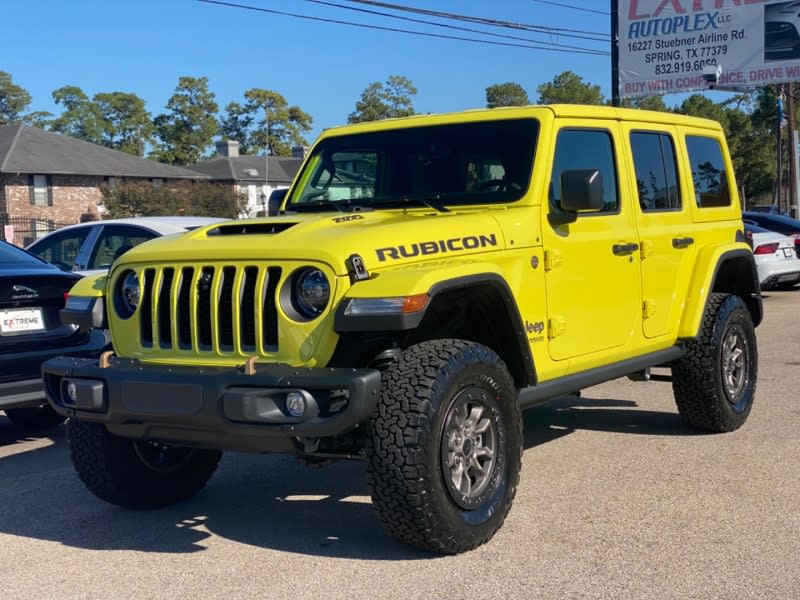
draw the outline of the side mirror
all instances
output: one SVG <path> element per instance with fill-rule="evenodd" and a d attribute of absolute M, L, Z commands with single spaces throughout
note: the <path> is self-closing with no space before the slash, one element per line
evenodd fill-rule
<path fill-rule="evenodd" d="M 584 170 L 572 170 L 564 171 L 561 175 L 561 208 L 568 212 L 595 212 L 601 210 L 604 204 L 604 193 L 602 176 L 598 169 L 588 169 Z"/>
<path fill-rule="evenodd" d="M 289 189 L 285 188 L 272 191 L 268 199 L 267 210 L 267 216 L 275 216 L 279 214 L 280 207 Z"/>
<path fill-rule="evenodd" d="M 603 198 L 604 194 L 602 176 L 598 169 L 583 169 L 579 170 L 568 170 L 561 173 L 560 179 L 561 197 L 559 203 L 560 211 L 550 211 L 548 219 L 552 225 L 557 226 L 575 222 L 579 213 L 584 212 L 595 212 L 601 210 L 604 204 Z"/>

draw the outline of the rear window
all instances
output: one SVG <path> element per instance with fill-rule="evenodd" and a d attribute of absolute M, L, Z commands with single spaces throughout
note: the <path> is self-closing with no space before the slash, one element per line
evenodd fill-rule
<path fill-rule="evenodd" d="M 48 264 L 43 261 L 23 250 L 6 242 L 0 242 L 0 268 L 16 268 L 30 266 L 41 268 Z"/>
<path fill-rule="evenodd" d="M 690 135 L 685 138 L 690 162 L 697 206 L 701 208 L 731 206 L 731 197 L 728 182 L 728 178 L 721 146 L 717 139 L 708 137 Z"/>

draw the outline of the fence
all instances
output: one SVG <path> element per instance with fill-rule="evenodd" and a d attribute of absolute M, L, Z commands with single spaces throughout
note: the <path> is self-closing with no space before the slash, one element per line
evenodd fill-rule
<path fill-rule="evenodd" d="M 65 226 L 75 224 L 77 221 L 58 221 L 41 217 L 27 216 L 18 216 L 0 215 L 0 222 L 3 226 L 0 230 L 0 236 L 7 241 L 21 247 L 25 247 L 46 234 Z"/>

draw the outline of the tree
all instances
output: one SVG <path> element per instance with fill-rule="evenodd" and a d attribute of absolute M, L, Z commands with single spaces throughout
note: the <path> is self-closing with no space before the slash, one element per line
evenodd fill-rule
<path fill-rule="evenodd" d="M 155 150 L 150 154 L 150 158 L 174 165 L 188 165 L 198 162 L 212 142 L 213 137 L 218 133 L 219 125 L 215 116 L 218 109 L 214 93 L 208 90 L 208 81 L 206 77 L 197 78 L 185 76 L 180 78 L 174 94 L 169 100 L 166 107 L 168 112 L 157 116 L 154 121 L 158 142 Z"/>
<path fill-rule="evenodd" d="M 512 82 L 491 85 L 486 88 L 486 102 L 487 108 L 493 108 L 507 106 L 522 106 L 530 104 L 527 92 L 520 84 Z"/>
<path fill-rule="evenodd" d="M 256 154 L 265 149 L 268 154 L 283 156 L 291 155 L 292 146 L 303 145 L 308 143 L 303 134 L 310 130 L 314 118 L 299 107 L 289 105 L 284 96 L 276 91 L 254 88 L 244 92 L 245 103 L 231 102 L 226 106 L 226 116 L 222 119 L 220 132 L 223 138 L 239 141 L 240 154 Z"/>
<path fill-rule="evenodd" d="M 263 118 L 257 121 L 257 125 L 250 135 L 250 145 L 259 148 L 265 148 L 269 155 L 290 156 L 293 145 L 306 145 L 307 141 L 302 134 L 309 131 L 313 122 L 313 118 L 297 106 L 290 106 L 285 98 L 280 93 L 270 90 L 254 88 L 245 92 L 246 108 L 251 114 L 256 115 L 261 111 Z"/>
<path fill-rule="evenodd" d="M 252 130 L 256 117 L 254 113 L 247 108 L 236 102 L 231 101 L 225 108 L 225 115 L 221 120 L 219 133 L 223 139 L 234 140 L 239 142 L 239 152 L 246 155 L 257 153 L 259 147 L 251 145 Z"/>
<path fill-rule="evenodd" d="M 102 188 L 103 202 L 109 217 L 114 218 L 167 214 L 178 215 L 210 216 L 228 218 L 237 218 L 246 210 L 247 200 L 245 195 L 236 193 L 232 187 L 200 180 L 174 182 L 159 188 L 154 187 L 148 182 L 120 182 L 113 188 L 106 186 Z"/>
<path fill-rule="evenodd" d="M 155 129 L 149 113 L 145 107 L 145 101 L 133 93 L 114 92 L 96 94 L 93 99 L 101 119 L 103 145 L 136 156 L 143 156 L 145 147 L 151 142 Z"/>
<path fill-rule="evenodd" d="M 348 116 L 348 123 L 354 123 L 372 121 L 388 118 L 404 117 L 415 114 L 411 97 L 417 94 L 417 90 L 410 80 L 403 76 L 391 75 L 384 84 L 377 82 L 370 83 L 361 94 L 360 100 L 356 102 L 355 111 Z"/>
<path fill-rule="evenodd" d="M 60 115 L 50 122 L 50 130 L 92 143 L 102 144 L 102 131 L 101 116 L 97 107 L 88 97 L 82 89 L 76 86 L 64 86 L 52 92 L 52 96 L 56 104 L 63 105 L 64 109 Z"/>
<path fill-rule="evenodd" d="M 625 98 L 620 101 L 620 106 L 626 108 L 632 108 L 644 110 L 649 110 L 665 112 L 670 112 L 664 101 L 662 96 L 658 95 L 654 96 L 648 96 L 636 98 Z"/>
<path fill-rule="evenodd" d="M 13 83 L 11 75 L 4 71 L 0 70 L 0 125 L 5 125 L 22 121 L 21 113 L 26 110 L 31 101 L 31 96 L 25 89 Z"/>
<path fill-rule="evenodd" d="M 537 89 L 540 104 L 554 104 L 558 103 L 575 104 L 588 104 L 595 105 L 604 104 L 605 100 L 598 85 L 585 84 L 580 76 L 571 71 L 567 70 L 556 76 L 552 82 L 539 85 Z"/>
<path fill-rule="evenodd" d="M 720 122 L 725 128 L 727 125 L 727 116 L 722 106 L 714 102 L 702 94 L 695 93 L 686 98 L 676 110 L 677 113 L 687 115 L 700 117 L 714 120 Z"/>

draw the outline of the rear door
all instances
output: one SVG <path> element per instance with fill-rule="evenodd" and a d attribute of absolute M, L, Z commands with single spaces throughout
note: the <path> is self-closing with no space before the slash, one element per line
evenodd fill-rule
<path fill-rule="evenodd" d="M 641 258 L 643 333 L 646 338 L 656 338 L 676 331 L 682 312 L 685 289 L 698 246 L 692 228 L 690 203 L 685 200 L 692 193 L 687 183 L 691 177 L 679 177 L 677 129 L 668 125 L 649 125 L 645 127 L 632 123 L 623 123 L 622 127 L 630 143 L 631 155 L 630 159 L 635 178 L 636 213 L 640 238 L 640 254 Z"/>

